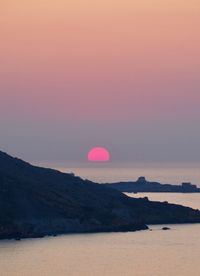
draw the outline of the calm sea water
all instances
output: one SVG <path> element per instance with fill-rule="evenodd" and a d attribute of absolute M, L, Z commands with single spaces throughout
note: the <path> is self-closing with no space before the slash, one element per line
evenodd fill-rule
<path fill-rule="evenodd" d="M 41 239 L 31 239 L 19 241 L 0 241 L 0 275 L 5 276 L 95 276 L 175 276 L 200 276 L 199 258 L 200 254 L 200 224 L 193 225 L 189 224 L 187 225 L 171 225 L 172 230 L 168 231 L 162 231 L 160 226 L 152 226 L 153 231 L 145 231 L 125 233 L 113 233 L 73 235 L 65 235 L 53 238 L 49 237 Z M 150 199 L 166 200 L 200 208 L 200 195 L 185 194 L 175 197 L 175 194 L 148 194 Z M 138 194 L 135 196 L 145 196 Z"/>
<path fill-rule="evenodd" d="M 193 225 L 189 224 L 187 225 L 172 225 L 170 231 L 161 231 L 162 226 L 152 226 L 153 231 L 145 231 L 125 233 L 114 233 L 71 235 L 65 235 L 57 237 L 49 237 L 41 239 L 30 239 L 19 241 L 0 241 L 0 276 L 94 276 L 173 276 L 200 276 L 199 258 L 200 254 L 200 224 Z M 200 194 L 158 194 L 148 193 L 147 195 L 150 199 L 178 203 L 200 209 Z M 105 176 L 101 173 L 96 177 L 104 182 L 106 178 L 112 180 L 121 174 L 115 169 L 109 177 Z M 86 178 L 94 179 L 95 174 L 86 175 L 86 170 L 76 170 L 76 173 L 84 172 Z M 174 172 L 168 173 L 176 183 L 179 179 L 179 170 L 177 179 Z M 152 178 L 158 179 L 158 174 L 161 178 L 161 171 L 152 174 Z M 140 197 L 146 196 L 146 194 L 129 194 L 129 196 Z M 130 172 L 129 177 L 137 178 L 133 168 L 134 173 Z M 166 176 L 164 174 L 160 180 L 164 180 Z M 183 179 L 186 174 L 182 171 Z M 188 179 L 193 175 L 188 174 Z M 109 171 L 105 169 L 104 174 Z M 137 175 L 144 175 L 144 173 L 140 173 Z"/>

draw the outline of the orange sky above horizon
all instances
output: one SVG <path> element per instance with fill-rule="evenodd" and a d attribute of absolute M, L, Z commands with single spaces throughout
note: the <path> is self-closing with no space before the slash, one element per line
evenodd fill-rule
<path fill-rule="evenodd" d="M 7 104 L 14 101 L 13 108 L 18 113 L 29 110 L 30 114 L 35 111 L 35 104 L 41 117 L 51 115 L 54 108 L 54 117 L 90 118 L 92 114 L 99 118 L 104 116 L 108 119 L 118 117 L 137 118 L 141 116 L 138 106 L 143 105 L 146 112 L 146 117 L 159 115 L 168 116 L 176 110 L 187 108 L 187 104 L 194 104 L 193 109 L 196 113 L 195 104 L 200 98 L 196 83 L 199 77 L 200 67 L 199 53 L 200 45 L 199 29 L 200 23 L 200 3 L 196 0 L 185 1 L 175 0 L 166 1 L 152 0 L 122 1 L 106 0 L 100 1 L 84 0 L 77 0 L 69 2 L 62 0 L 55 1 L 51 0 L 47 1 L 36 0 L 32 1 L 15 0 L 8 0 L 0 4 L 1 62 L 0 72 L 1 76 L 1 96 L 4 100 L 4 104 L 0 106 L 5 111 Z M 68 99 L 72 104 L 67 111 L 64 103 Z M 113 105 L 111 113 L 109 105 Z"/>
<path fill-rule="evenodd" d="M 61 0 L 7 0 L 0 3 L 0 118 L 1 142 L 5 149 L 17 149 L 16 155 L 22 151 L 29 157 L 28 152 L 33 156 L 43 156 L 44 152 L 50 157 L 48 146 L 53 149 L 52 158 L 67 155 L 69 159 L 73 158 L 76 151 L 79 159 L 80 152 L 97 144 L 107 147 L 117 154 L 113 159 L 128 158 L 182 160 L 200 160 L 198 150 L 200 133 L 199 129 L 200 105 L 200 37 L 199 33 L 200 19 L 200 0 L 97 0 L 75 0 L 71 1 Z M 66 154 L 62 149 L 66 147 Z"/>

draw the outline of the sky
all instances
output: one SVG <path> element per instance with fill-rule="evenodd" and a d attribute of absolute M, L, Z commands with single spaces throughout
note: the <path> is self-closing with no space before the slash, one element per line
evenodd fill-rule
<path fill-rule="evenodd" d="M 199 33 L 200 19 L 200 0 L 122 0 L 75 0 L 71 1 L 59 0 L 7 0 L 0 2 L 0 149 L 27 160 L 68 161 L 79 162 L 86 161 L 87 153 L 92 147 L 101 146 L 110 150 L 112 163 L 119 162 L 200 162 L 200 107 L 200 37 Z"/>

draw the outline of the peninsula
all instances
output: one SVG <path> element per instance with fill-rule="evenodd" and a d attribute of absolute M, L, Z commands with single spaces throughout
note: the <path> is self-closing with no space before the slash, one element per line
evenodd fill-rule
<path fill-rule="evenodd" d="M 172 204 L 165 202 L 151 202 L 147 198 L 141 199 L 133 199 L 114 189 L 82 179 L 71 174 L 62 173 L 58 171 L 50 169 L 33 166 L 17 158 L 14 158 L 5 153 L 0 151 L 0 239 L 16 238 L 14 239 L 41 237 L 48 235 L 54 235 L 68 233 L 107 232 L 114 231 L 132 231 L 148 229 L 148 224 L 187 223 L 200 223 L 200 211 L 178 205 Z"/>
<path fill-rule="evenodd" d="M 146 192 L 157 192 L 162 193 L 160 192 L 177 193 L 200 193 L 200 188 L 197 187 L 197 186 L 190 183 L 182 183 L 181 185 L 163 184 L 156 182 L 151 182 L 146 180 L 145 177 L 139 177 L 137 181 L 133 182 L 127 182 L 109 183 L 104 184 L 108 187 L 116 189 L 119 191 L 124 192 L 134 193 L 141 192 L 139 193 Z"/>

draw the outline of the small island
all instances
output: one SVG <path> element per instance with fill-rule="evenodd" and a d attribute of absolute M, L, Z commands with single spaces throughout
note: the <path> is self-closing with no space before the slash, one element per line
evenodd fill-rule
<path fill-rule="evenodd" d="M 109 183 L 104 184 L 108 187 L 116 189 L 122 192 L 135 193 L 144 193 L 148 192 L 161 193 L 200 193 L 200 187 L 199 189 L 196 185 L 189 183 L 182 183 L 181 185 L 163 184 L 162 184 L 158 182 L 153 182 L 147 181 L 145 177 L 141 176 L 142 177 L 139 177 L 137 181 L 133 182 L 122 182 L 107 184 Z"/>
<path fill-rule="evenodd" d="M 55 236 L 59 234 L 78 233 L 133 231 L 148 229 L 148 224 L 166 224 L 189 223 L 200 223 L 200 211 L 191 208 L 165 202 L 157 202 L 149 201 L 147 197 L 138 199 L 129 197 L 115 189 L 83 179 L 72 174 L 62 173 L 52 169 L 37 167 L 19 159 L 0 151 L 0 239 L 14 239 L 42 237 L 48 235 Z"/>

